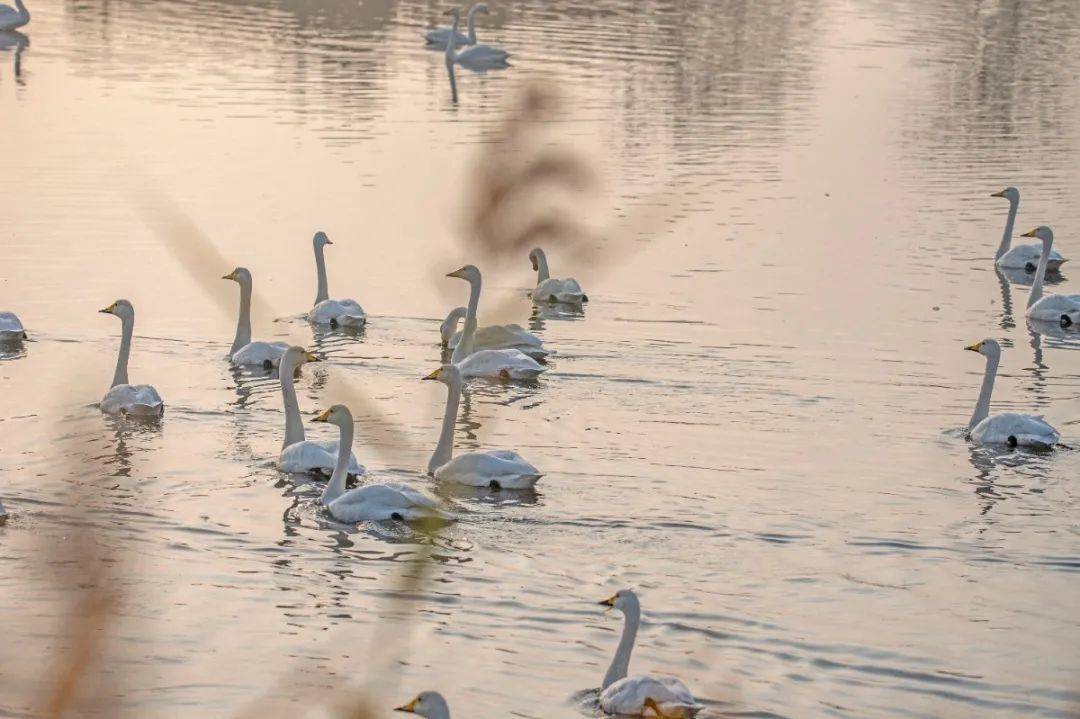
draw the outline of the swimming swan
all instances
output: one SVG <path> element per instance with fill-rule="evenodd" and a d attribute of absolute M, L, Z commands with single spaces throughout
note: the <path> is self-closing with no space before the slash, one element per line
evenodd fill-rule
<path fill-rule="evenodd" d="M 624 589 L 599 604 L 617 609 L 624 614 L 624 626 L 621 638 L 613 660 L 603 680 L 599 701 L 601 709 L 609 714 L 628 715 L 643 715 L 648 707 L 661 716 L 691 714 L 698 706 L 690 690 L 679 680 L 673 677 L 654 675 L 643 675 L 627 676 L 630 658 L 640 623 L 640 606 L 638 598 L 632 590 Z"/>
<path fill-rule="evenodd" d="M 1067 295 L 1061 294 L 1054 294 L 1043 296 L 1043 284 L 1048 265 L 1047 258 L 1050 254 L 1054 234 L 1049 227 L 1041 226 L 1021 235 L 1025 237 L 1038 237 L 1042 242 L 1042 251 L 1033 284 L 1028 299 L 1026 315 L 1029 319 L 1059 323 L 1063 326 L 1069 326 L 1080 321 L 1080 294 Z"/>
<path fill-rule="evenodd" d="M 31 18 L 30 14 L 23 0 L 15 0 L 15 8 L 5 5 L 0 5 L 0 31 L 4 31 L 13 30 L 28 24 Z"/>
<path fill-rule="evenodd" d="M 440 693 L 432 691 L 425 691 L 406 704 L 395 708 L 396 711 L 416 714 L 427 719 L 450 719 L 448 704 Z"/>
<path fill-rule="evenodd" d="M 286 342 L 251 342 L 251 322 L 250 318 L 252 287 L 252 276 L 246 268 L 238 267 L 221 279 L 236 281 L 240 286 L 240 302 L 237 326 L 234 341 L 229 352 L 231 361 L 238 365 L 258 365 L 268 370 L 277 365 L 289 346 Z"/>
<path fill-rule="evenodd" d="M 549 352 L 543 348 L 543 342 L 541 338 L 516 324 L 481 326 L 475 331 L 473 345 L 475 349 L 516 349 L 536 360 L 541 360 L 548 356 Z M 440 327 L 441 340 L 442 346 L 454 349 L 460 342 L 463 333 L 457 329 L 459 321 L 467 315 L 467 308 L 458 306 L 450 312 Z"/>
<path fill-rule="evenodd" d="M 476 13 L 489 14 L 488 6 L 483 3 L 477 3 L 471 6 L 467 14 L 467 22 L 468 34 L 464 35 L 448 27 L 442 27 L 426 32 L 424 36 L 428 44 L 440 47 L 444 47 L 452 35 L 455 40 L 455 46 L 475 45 L 477 41 L 475 29 Z M 451 14 L 448 10 L 447 14 Z"/>
<path fill-rule="evenodd" d="M 445 61 L 449 69 L 456 63 L 467 68 L 480 71 L 507 66 L 508 52 L 488 45 L 475 45 L 459 52 L 455 52 L 455 45 L 448 35 L 446 39 L 445 54 Z M 460 12 L 458 8 L 453 8 L 446 13 L 453 16 L 452 32 L 456 34 L 460 19 Z"/>
<path fill-rule="evenodd" d="M 25 330 L 19 318 L 13 312 L 4 311 L 0 313 L 0 342 L 17 342 L 27 338 Z"/>
<path fill-rule="evenodd" d="M 448 515 L 440 509 L 438 501 L 406 485 L 398 483 L 369 484 L 345 492 L 345 483 L 348 460 L 344 452 L 339 452 L 333 473 L 320 499 L 320 503 L 324 505 L 335 519 L 349 524 L 364 521 L 438 519 L 448 519 Z M 312 421 L 332 423 L 340 429 L 339 448 L 350 448 L 353 442 L 354 422 L 350 411 L 343 405 L 334 405 Z"/>
<path fill-rule="evenodd" d="M 134 309 L 129 301 L 121 299 L 98 312 L 115 315 L 120 318 L 122 323 L 122 338 L 113 380 L 110 388 L 100 403 L 101 410 L 110 414 L 130 415 L 142 417 L 159 417 L 163 415 L 164 409 L 163 401 L 155 388 L 149 385 L 133 385 L 128 383 L 128 363 L 132 342 L 134 319 Z"/>
<path fill-rule="evenodd" d="M 461 340 L 453 352 L 452 361 L 461 371 L 463 377 L 483 377 L 507 379 L 532 379 L 537 377 L 547 369 L 518 349 L 483 349 L 475 350 L 474 344 L 477 327 L 476 315 L 481 287 L 481 273 L 474 265 L 467 265 L 446 276 L 467 280 L 470 284 L 470 296 Z"/>
<path fill-rule="evenodd" d="M 366 324 L 366 314 L 360 305 L 352 299 L 338 300 L 328 299 L 328 287 L 324 253 L 324 246 L 333 244 L 324 232 L 315 232 L 313 243 L 317 273 L 317 293 L 314 306 L 307 316 L 309 321 L 316 324 L 326 324 L 336 327 L 360 328 Z"/>
<path fill-rule="evenodd" d="M 294 378 L 297 369 L 302 363 L 318 361 L 317 357 L 297 345 L 286 350 L 280 363 L 279 374 L 286 418 L 285 436 L 277 464 L 278 469 L 286 473 L 328 476 L 332 473 L 337 463 L 339 444 L 337 440 L 306 440 L 295 389 Z M 351 453 L 346 473 L 351 476 L 363 475 L 366 470 Z"/>
<path fill-rule="evenodd" d="M 535 248 L 528 254 L 533 270 L 537 271 L 537 284 L 531 294 L 532 298 L 537 301 L 544 302 L 580 303 L 589 301 L 587 297 L 576 280 L 571 278 L 561 279 L 550 278 L 545 252 L 540 248 Z"/>
<path fill-rule="evenodd" d="M 985 373 L 979 397 L 968 426 L 968 437 L 979 444 L 1006 444 L 1010 446 L 1025 446 L 1041 448 L 1052 448 L 1059 440 L 1059 433 L 1039 415 L 1015 412 L 989 414 L 990 400 L 1001 354 L 1000 346 L 994 339 L 986 339 L 964 348 L 976 352 L 987 358 Z"/>
<path fill-rule="evenodd" d="M 456 366 L 448 364 L 441 367 L 422 379 L 441 381 L 448 389 L 447 401 L 439 441 L 428 463 L 428 474 L 441 482 L 448 482 L 475 487 L 488 487 L 495 490 L 504 489 L 528 489 L 533 487 L 542 474 L 539 470 L 521 457 L 516 451 L 504 450 L 468 452 L 453 458 L 453 436 L 461 395 L 463 381 L 460 370 Z"/>
<path fill-rule="evenodd" d="M 1009 200 L 1010 206 L 1002 239 L 995 255 L 995 263 L 998 267 L 1006 269 L 1026 269 L 1030 271 L 1035 269 L 1042 251 L 1041 246 L 1037 244 L 1018 245 L 1010 249 L 1012 233 L 1020 199 L 1020 195 L 1017 188 L 1010 186 L 999 192 L 993 193 L 991 197 L 1001 197 Z M 1057 271 L 1066 259 L 1056 251 L 1051 251 L 1048 263 L 1048 271 Z"/>

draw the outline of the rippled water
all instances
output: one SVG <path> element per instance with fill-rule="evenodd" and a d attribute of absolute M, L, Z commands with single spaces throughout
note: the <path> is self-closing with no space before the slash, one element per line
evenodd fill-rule
<path fill-rule="evenodd" d="M 1080 9 L 1073 1 L 1009 2 L 703 0 L 495 3 L 480 38 L 513 51 L 511 69 L 480 74 L 457 70 L 455 103 L 440 54 L 424 49 L 419 32 L 444 20 L 442 2 L 35 1 L 25 35 L 0 35 L 0 196 L 0 308 L 18 311 L 32 339 L 0 365 L 0 494 L 13 517 L 0 530 L 0 715 L 26 716 L 50 678 L 54 631 L 71 589 L 49 547 L 72 541 L 72 486 L 104 541 L 124 548 L 121 613 L 105 670 L 132 716 L 228 716 L 281 687 L 299 687 L 293 711 L 323 711 L 322 689 L 350 684 L 389 709 L 425 687 L 443 690 L 458 715 L 546 717 L 591 714 L 580 693 L 599 684 L 621 624 L 594 605 L 621 585 L 638 588 L 646 614 L 632 669 L 662 668 L 683 677 L 713 713 L 746 716 L 1068 716 L 1080 711 L 1079 452 L 995 453 L 970 447 L 962 437 L 984 367 L 963 345 L 993 336 L 1006 348 L 993 406 L 1040 411 L 1080 448 L 1080 332 L 1028 327 L 1023 314 L 1030 279 L 999 277 L 991 262 L 1008 207 L 988 194 L 1012 183 L 1024 192 L 1016 231 L 1052 224 L 1062 253 L 1080 259 Z M 568 98 L 553 133 L 588 156 L 603 178 L 597 225 L 630 227 L 594 247 L 596 260 L 572 266 L 553 250 L 554 273 L 577 275 L 592 298 L 583 316 L 533 319 L 557 358 L 535 386 L 473 386 L 458 424 L 458 447 L 515 447 L 547 472 L 534 497 L 450 496 L 464 519 L 438 536 L 430 581 L 400 598 L 398 566 L 417 552 L 419 536 L 396 527 L 346 527 L 328 521 L 310 506 L 317 489 L 273 470 L 284 422 L 275 380 L 234 375 L 221 358 L 232 337 L 235 285 L 215 279 L 239 263 L 251 268 L 260 297 L 255 334 L 295 338 L 323 351 L 330 362 L 306 368 L 298 387 L 305 414 L 351 396 L 340 379 L 373 399 L 358 415 L 357 453 L 373 475 L 431 488 L 421 472 L 436 437 L 445 391 L 418 380 L 439 363 L 437 321 L 465 297 L 465 285 L 442 275 L 471 260 L 486 269 L 483 305 L 527 321 L 528 259 L 486 263 L 464 231 L 471 171 L 523 78 L 552 78 Z M 138 307 L 132 379 L 154 382 L 169 406 L 160 429 L 104 420 L 94 406 L 111 378 L 119 323 L 94 311 L 123 295 Z M 316 336 L 294 320 L 315 294 L 309 239 L 316 228 L 329 232 L 331 294 L 357 297 L 372 317 L 362 336 Z M 168 244 L 142 201 L 150 187 L 214 242 L 224 261 L 191 275 L 196 256 Z M 1071 262 L 1061 284 L 1078 291 Z"/>

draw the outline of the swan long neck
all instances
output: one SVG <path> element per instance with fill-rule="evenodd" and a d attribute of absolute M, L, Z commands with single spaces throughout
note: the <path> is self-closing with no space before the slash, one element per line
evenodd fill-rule
<path fill-rule="evenodd" d="M 448 346 L 449 343 L 457 329 L 458 323 L 467 313 L 467 309 L 463 307 L 459 307 L 452 310 L 448 315 L 440 327 L 441 338 L 443 346 Z"/>
<path fill-rule="evenodd" d="M 294 374 L 296 366 L 295 360 L 283 358 L 279 367 L 279 373 L 286 419 L 285 436 L 282 449 L 305 440 L 305 433 L 300 413 L 294 382 Z"/>
<path fill-rule="evenodd" d="M 1010 250 L 1011 240 L 1018 208 L 1019 200 L 1015 200 L 1010 199 L 1010 206 L 1004 230 L 1003 237 L 995 256 L 995 260 L 999 259 Z"/>
<path fill-rule="evenodd" d="M 460 15 L 455 11 L 453 18 L 451 29 L 445 50 L 445 59 L 448 66 L 452 66 L 456 56 L 455 51 L 456 38 L 460 22 Z"/>
<path fill-rule="evenodd" d="M 329 299 L 327 276 L 325 263 L 324 250 L 322 245 L 316 244 L 314 248 L 317 273 L 317 295 L 314 302 L 316 304 Z"/>
<path fill-rule="evenodd" d="M 448 395 L 438 444 L 429 461 L 428 468 L 428 474 L 434 474 L 435 470 L 449 462 L 453 455 L 453 437 L 461 396 L 461 380 L 452 380 L 448 385 Z"/>
<path fill-rule="evenodd" d="M 625 615 L 624 625 L 620 641 L 611 663 L 602 683 L 601 690 L 607 689 L 613 683 L 627 676 L 631 656 L 640 622 L 640 609 L 629 610 Z"/>
<path fill-rule="evenodd" d="M 29 20 L 30 14 L 23 0 L 15 0 L 15 5 L 17 10 Z"/>
<path fill-rule="evenodd" d="M 1042 249 L 1033 284 L 1028 298 L 1027 307 L 1029 308 L 1042 298 L 1044 281 L 1052 246 L 1052 236 L 1042 241 Z"/>
<path fill-rule="evenodd" d="M 116 365 L 111 387 L 124 384 L 129 384 L 128 375 L 128 363 L 131 349 L 133 333 L 134 317 L 122 317 L 122 336 Z"/>
<path fill-rule="evenodd" d="M 475 45 L 477 41 L 476 34 L 476 15 L 480 6 L 477 4 L 470 8 L 468 15 L 468 39 L 467 41 L 469 45 Z"/>
<path fill-rule="evenodd" d="M 470 281 L 471 285 L 469 302 L 466 310 L 465 323 L 460 340 L 452 356 L 452 362 L 456 364 L 473 353 L 474 337 L 477 326 L 477 313 L 482 281 L 479 277 L 474 280 Z"/>
<path fill-rule="evenodd" d="M 250 317 L 252 288 L 249 283 L 241 283 L 240 288 L 240 302 L 237 326 L 233 344 L 229 354 L 234 353 L 251 342 L 251 321 Z"/>
<path fill-rule="evenodd" d="M 337 461 L 331 477 L 321 497 L 321 503 L 326 505 L 342 495 L 345 491 L 347 471 L 352 452 L 352 447 L 354 435 L 354 427 L 351 419 L 340 426 L 340 432 Z"/>
<path fill-rule="evenodd" d="M 536 253 L 537 269 L 537 285 L 550 278 L 548 265 L 545 254 L 539 251 Z"/>
<path fill-rule="evenodd" d="M 987 358 L 986 367 L 980 393 L 975 409 L 969 422 L 968 431 L 972 430 L 975 426 L 989 415 L 990 402 L 993 388 L 1000 360 L 999 357 L 992 356 Z"/>

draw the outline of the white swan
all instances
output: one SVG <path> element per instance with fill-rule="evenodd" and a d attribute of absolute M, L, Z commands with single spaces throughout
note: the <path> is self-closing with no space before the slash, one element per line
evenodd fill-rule
<path fill-rule="evenodd" d="M 624 625 L 622 635 L 614 657 L 602 683 L 599 701 L 601 709 L 610 714 L 627 715 L 642 715 L 648 707 L 661 716 L 692 714 L 698 706 L 690 690 L 677 678 L 659 675 L 643 675 L 627 676 L 631 654 L 640 622 L 640 603 L 635 593 L 628 589 L 624 589 L 599 604 L 618 609 L 624 616 Z"/>
<path fill-rule="evenodd" d="M 981 444 L 1005 444 L 1011 446 L 1025 446 L 1041 448 L 1052 448 L 1059 440 L 1059 433 L 1039 415 L 1015 412 L 989 414 L 990 400 L 1001 354 L 1000 346 L 994 339 L 987 339 L 966 347 L 966 350 L 977 352 L 987 358 L 985 372 L 979 397 L 968 426 L 969 439 Z"/>
<path fill-rule="evenodd" d="M 224 276 L 223 279 L 236 281 L 240 286 L 240 302 L 237 326 L 234 341 L 229 352 L 231 361 L 238 365 L 260 365 L 266 370 L 278 365 L 282 356 L 289 346 L 287 342 L 264 342 L 251 340 L 251 322 L 250 318 L 252 287 L 252 276 L 247 268 L 237 267 L 230 273 Z"/>
<path fill-rule="evenodd" d="M 999 192 L 993 193 L 991 197 L 1001 197 L 1009 200 L 1010 206 L 1002 239 L 995 255 L 995 264 L 999 267 L 1007 269 L 1026 269 L 1030 271 L 1035 270 L 1043 249 L 1037 244 L 1018 245 L 1010 249 L 1012 233 L 1020 199 L 1019 189 L 1011 186 Z M 1051 251 L 1048 262 L 1048 271 L 1057 271 L 1066 259 L 1056 251 Z"/>
<path fill-rule="evenodd" d="M 320 499 L 320 503 L 324 505 L 335 519 L 349 523 L 364 521 L 439 519 L 448 519 L 449 515 L 441 510 L 437 500 L 404 484 L 396 483 L 370 484 L 345 492 L 345 483 L 348 460 L 343 451 L 339 451 L 334 471 Z M 312 421 L 332 423 L 340 429 L 339 448 L 349 448 L 353 444 L 354 422 L 351 412 L 343 405 L 334 405 Z"/>
<path fill-rule="evenodd" d="M 25 330 L 19 318 L 13 312 L 4 311 L 0 313 L 0 342 L 17 342 L 27 338 Z"/>
<path fill-rule="evenodd" d="M 578 282 L 574 278 L 558 279 L 550 277 L 545 252 L 540 248 L 535 248 L 528 254 L 532 267 L 537 273 L 537 285 L 531 293 L 532 299 L 542 302 L 557 302 L 577 304 L 588 301 L 588 297 L 584 293 Z"/>
<path fill-rule="evenodd" d="M 470 7 L 467 16 L 467 35 L 462 34 L 449 27 L 442 27 L 429 31 L 424 34 L 427 43 L 434 46 L 444 47 L 452 36 L 455 41 L 455 46 L 475 45 L 477 41 L 475 29 L 476 13 L 489 14 L 488 6 L 483 3 L 476 3 Z M 444 14 L 453 14 L 450 10 Z"/>
<path fill-rule="evenodd" d="M 543 342 L 541 338 L 517 324 L 481 326 L 475 331 L 473 345 L 475 349 L 516 349 L 536 360 L 542 360 L 548 356 L 549 352 L 543 348 Z M 457 307 L 450 312 L 440 327 L 441 340 L 442 346 L 455 349 L 460 342 L 463 333 L 457 329 L 459 321 L 467 315 L 467 307 Z"/>
<path fill-rule="evenodd" d="M 448 704 L 442 695 L 434 691 L 425 691 L 404 705 L 395 708 L 396 711 L 416 714 L 427 719 L 450 719 Z"/>
<path fill-rule="evenodd" d="M 527 355 L 516 349 L 482 349 L 474 351 L 475 334 L 477 329 L 476 315 L 481 287 L 481 273 L 474 265 L 467 265 L 446 276 L 464 279 L 470 283 L 470 296 L 461 340 L 453 352 L 452 361 L 461 371 L 463 377 L 485 377 L 507 379 L 532 379 L 537 377 L 547 369 Z"/>
<path fill-rule="evenodd" d="M 336 327 L 345 327 L 360 328 L 366 324 L 366 314 L 360 305 L 352 299 L 338 300 L 329 300 L 327 277 L 324 253 L 324 246 L 333 244 L 324 232 L 315 232 L 313 243 L 317 273 L 317 293 L 314 306 L 307 317 L 314 324 L 326 324 Z"/>
<path fill-rule="evenodd" d="M 445 50 L 445 62 L 450 69 L 455 62 L 469 69 L 482 71 L 491 68 L 505 67 L 510 54 L 503 50 L 487 45 L 475 45 L 459 52 L 455 52 L 455 44 L 451 38 L 447 35 Z M 456 35 L 460 19 L 460 12 L 458 8 L 453 8 L 447 12 L 453 16 L 452 31 Z"/>
<path fill-rule="evenodd" d="M 1030 319 L 1059 323 L 1064 327 L 1080 322 L 1080 294 L 1065 295 L 1060 293 L 1043 296 L 1043 286 L 1053 239 L 1053 233 L 1049 227 L 1041 226 L 1021 235 L 1025 237 L 1038 237 L 1042 242 L 1042 251 L 1027 304 L 1026 316 Z"/>
<path fill-rule="evenodd" d="M 293 474 L 313 474 L 328 476 L 332 473 L 337 463 L 339 444 L 337 440 L 306 440 L 295 389 L 294 378 L 297 369 L 302 363 L 318 361 L 317 357 L 298 345 L 287 349 L 280 362 L 279 374 L 286 418 L 285 436 L 277 464 L 278 470 Z M 350 454 L 346 473 L 351 476 L 363 475 L 366 471 L 363 465 L 359 464 L 354 454 Z"/>
<path fill-rule="evenodd" d="M 113 380 L 110 388 L 100 403 L 101 410 L 110 414 L 130 415 L 144 417 L 161 417 L 164 411 L 164 403 L 155 388 L 149 385 L 133 385 L 128 383 L 128 363 L 133 335 L 134 317 L 134 309 L 129 301 L 121 299 L 98 312 L 115 315 L 120 318 L 122 323 L 122 338 Z"/>
<path fill-rule="evenodd" d="M 528 489 L 533 487 L 543 474 L 539 470 L 521 457 L 516 451 L 502 450 L 470 452 L 453 457 L 453 438 L 463 383 L 461 372 L 456 366 L 447 364 L 441 367 L 422 379 L 441 381 L 449 389 L 439 441 L 428 463 L 428 474 L 441 482 L 447 482 L 476 487 L 488 487 L 495 490 L 504 489 Z"/>
<path fill-rule="evenodd" d="M 15 8 L 5 5 L 0 5 L 0 31 L 4 31 L 13 30 L 28 24 L 31 18 L 30 14 L 23 0 L 15 0 Z"/>

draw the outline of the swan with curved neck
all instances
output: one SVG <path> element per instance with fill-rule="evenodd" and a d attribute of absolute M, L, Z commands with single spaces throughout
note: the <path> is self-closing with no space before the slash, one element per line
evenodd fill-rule
<path fill-rule="evenodd" d="M 965 350 L 976 352 L 986 357 L 986 366 L 979 396 L 968 426 L 968 437 L 979 444 L 996 444 L 1042 448 L 1051 448 L 1060 440 L 1056 430 L 1039 415 L 1015 412 L 1004 412 L 991 415 L 989 411 L 992 392 L 1001 357 L 1001 347 L 994 339 L 987 339 L 965 347 Z"/>
<path fill-rule="evenodd" d="M 1035 237 L 1041 240 L 1042 248 L 1034 280 L 1027 303 L 1026 316 L 1030 319 L 1058 323 L 1063 326 L 1069 326 L 1076 323 L 1080 317 L 1080 294 L 1057 294 L 1043 295 L 1044 282 L 1053 241 L 1053 232 L 1048 226 L 1041 226 L 1023 234 L 1024 237 Z"/>
<path fill-rule="evenodd" d="M 1036 267 L 1042 252 L 1041 244 L 1028 244 L 1011 247 L 1011 240 L 1020 199 L 1020 194 L 1017 188 L 1010 186 L 999 192 L 993 193 L 992 197 L 1006 198 L 1010 204 L 1002 239 L 995 254 L 995 264 L 999 267 L 1006 269 L 1026 269 L 1032 272 Z M 1048 261 L 1048 271 L 1057 271 L 1066 259 L 1055 251 L 1051 251 Z"/>
<path fill-rule="evenodd" d="M 518 349 L 475 349 L 475 337 L 477 329 L 477 313 L 482 282 L 480 271 L 474 265 L 467 265 L 447 275 L 467 281 L 470 285 L 470 294 L 461 338 L 452 355 L 452 363 L 457 365 L 464 377 L 484 377 L 504 379 L 534 379 L 547 369 Z"/>
<path fill-rule="evenodd" d="M 98 312 L 115 315 L 122 321 L 122 336 L 113 378 L 110 388 L 100 403 L 101 408 L 105 413 L 159 418 L 164 412 L 164 403 L 155 388 L 149 385 L 134 385 L 129 383 L 128 374 L 128 365 L 132 343 L 135 314 L 133 306 L 129 301 L 120 299 Z"/>
<path fill-rule="evenodd" d="M 477 41 L 476 36 L 476 17 L 477 13 L 489 14 L 489 9 L 485 3 L 477 3 L 471 6 L 467 14 L 467 34 L 462 34 L 456 31 L 456 28 L 442 27 L 426 32 L 424 36 L 428 44 L 441 47 L 445 46 L 450 38 L 454 39 L 455 46 L 475 45 Z M 452 11 L 448 11 L 444 14 L 452 14 Z"/>
<path fill-rule="evenodd" d="M 538 247 L 529 252 L 529 257 L 533 270 L 537 272 L 537 283 L 531 294 L 534 301 L 553 303 L 579 304 L 589 301 L 576 279 L 570 278 L 557 279 L 550 276 L 546 255 L 542 249 Z"/>
<path fill-rule="evenodd" d="M 448 519 L 449 515 L 441 510 L 438 501 L 401 483 L 370 484 L 346 491 L 346 478 L 349 460 L 346 451 L 351 448 L 354 435 L 354 420 L 348 408 L 343 405 L 334 405 L 312 421 L 329 423 L 338 427 L 340 432 L 338 443 L 339 448 L 333 472 L 319 500 L 336 520 L 349 523 L 368 521 L 436 519 Z"/>
<path fill-rule="evenodd" d="M 499 450 L 467 453 L 453 457 L 453 438 L 463 383 L 461 372 L 455 365 L 449 364 L 442 366 L 422 379 L 438 381 L 447 386 L 447 400 L 438 443 L 429 461 L 427 470 L 437 481 L 448 482 L 475 487 L 486 487 L 494 490 L 507 489 L 530 489 L 544 475 L 514 450 Z"/>
<path fill-rule="evenodd" d="M 5 5 L 0 5 L 0 31 L 5 31 L 14 30 L 23 26 L 29 23 L 31 16 L 23 0 L 15 0 L 15 8 Z"/>
<path fill-rule="evenodd" d="M 446 701 L 442 695 L 434 691 L 425 691 L 404 705 L 395 708 L 395 711 L 413 713 L 425 719 L 450 719 L 450 711 Z"/>
<path fill-rule="evenodd" d="M 624 626 L 617 649 L 602 682 L 599 699 L 600 707 L 609 714 L 628 715 L 643 715 L 647 709 L 652 709 L 662 716 L 670 716 L 690 714 L 698 707 L 690 690 L 677 678 L 659 675 L 642 675 L 628 676 L 629 664 L 640 624 L 641 612 L 637 595 L 631 589 L 624 589 L 599 604 L 620 610 L 624 617 Z"/>
<path fill-rule="evenodd" d="M 240 287 L 240 301 L 236 331 L 229 355 L 232 362 L 238 365 L 257 365 L 267 369 L 277 366 L 289 345 L 284 342 L 271 343 L 252 340 L 251 319 L 252 277 L 250 271 L 242 267 L 237 267 L 231 273 L 224 275 L 222 279 L 236 281 Z"/>
<path fill-rule="evenodd" d="M 324 232 L 320 231 L 315 233 L 313 241 L 317 275 L 317 293 L 313 307 L 308 314 L 308 320 L 316 324 L 324 324 L 336 327 L 362 328 L 366 323 L 366 315 L 362 307 L 353 299 L 335 300 L 329 298 L 327 274 L 324 247 L 333 244 Z"/>
<path fill-rule="evenodd" d="M 542 360 L 550 354 L 544 347 L 541 338 L 516 324 L 479 326 L 475 331 L 473 341 L 474 349 L 516 349 L 536 360 Z M 459 322 L 468 315 L 466 306 L 452 309 L 440 326 L 441 345 L 455 350 L 460 343 L 463 333 L 457 329 Z"/>
<path fill-rule="evenodd" d="M 17 315 L 11 312 L 3 311 L 0 314 L 0 342 L 15 343 L 28 338 L 23 325 Z"/>

